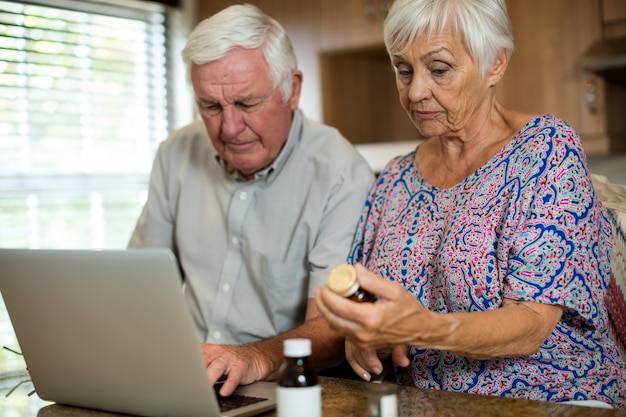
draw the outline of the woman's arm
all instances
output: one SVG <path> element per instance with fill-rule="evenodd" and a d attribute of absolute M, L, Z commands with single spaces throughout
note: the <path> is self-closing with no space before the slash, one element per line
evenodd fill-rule
<path fill-rule="evenodd" d="M 317 296 L 318 308 L 334 329 L 342 331 L 348 341 L 361 350 L 373 351 L 378 349 L 404 345 L 425 349 L 449 351 L 459 355 L 480 359 L 499 357 L 525 356 L 536 352 L 555 327 L 562 315 L 563 307 L 530 302 L 505 299 L 501 308 L 484 312 L 442 314 L 428 310 L 399 284 L 387 281 L 366 270 L 363 266 L 357 264 L 357 273 L 361 287 L 380 296 L 379 302 L 372 304 L 357 304 L 343 298 L 324 288 L 319 289 Z"/>

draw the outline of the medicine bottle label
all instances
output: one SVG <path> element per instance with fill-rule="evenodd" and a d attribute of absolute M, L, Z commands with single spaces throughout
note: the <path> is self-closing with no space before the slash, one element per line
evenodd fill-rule
<path fill-rule="evenodd" d="M 321 399 L 321 386 L 318 385 L 310 387 L 300 387 L 294 388 L 277 386 L 277 417 L 320 417 L 322 408 Z"/>

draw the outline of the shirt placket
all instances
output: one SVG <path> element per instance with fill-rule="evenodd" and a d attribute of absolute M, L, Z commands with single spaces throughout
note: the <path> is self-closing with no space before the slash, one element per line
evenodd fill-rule
<path fill-rule="evenodd" d="M 228 210 L 227 223 L 228 245 L 221 274 L 217 288 L 218 294 L 216 294 L 207 336 L 207 342 L 220 344 L 232 342 L 225 339 L 225 335 L 229 334 L 228 323 L 229 308 L 234 302 L 236 281 L 244 264 L 242 244 L 244 244 L 243 233 L 245 217 L 248 210 L 252 204 L 252 192 L 249 186 L 243 185 L 232 194 Z"/>

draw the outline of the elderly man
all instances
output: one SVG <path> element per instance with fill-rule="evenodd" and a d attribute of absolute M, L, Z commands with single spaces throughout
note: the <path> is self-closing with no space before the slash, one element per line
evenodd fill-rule
<path fill-rule="evenodd" d="M 227 376 L 220 393 L 228 396 L 238 385 L 276 377 L 282 358 L 282 342 L 285 338 L 306 337 L 313 341 L 313 359 L 320 369 L 334 365 L 343 357 L 343 342 L 319 315 L 313 299 L 315 287 L 322 285 L 329 270 L 346 260 L 362 205 L 374 178 L 368 165 L 337 130 L 306 118 L 298 108 L 302 79 L 290 41 L 279 23 L 251 5 L 234 5 L 199 23 L 191 34 L 183 53 L 201 119 L 175 132 L 161 144 L 156 156 L 151 176 L 148 199 L 131 239 L 129 247 L 169 247 L 176 253 L 184 279 L 184 293 L 195 321 L 211 381 Z"/>

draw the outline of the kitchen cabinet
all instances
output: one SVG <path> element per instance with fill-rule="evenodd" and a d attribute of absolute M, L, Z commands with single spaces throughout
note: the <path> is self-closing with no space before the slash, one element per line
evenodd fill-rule
<path fill-rule="evenodd" d="M 595 74 L 583 71 L 578 64 L 589 46 L 601 36 L 600 11 L 599 0 L 553 0 L 541 3 L 541 7 L 537 9 L 538 1 L 518 0 L 508 0 L 507 4 L 513 27 L 515 48 L 506 74 L 496 89 L 499 99 L 511 108 L 531 113 L 550 113 L 560 117 L 572 125 L 581 136 L 587 151 L 595 153 L 607 153 L 608 141 L 605 121 L 606 111 L 604 100 L 604 80 Z"/>
<path fill-rule="evenodd" d="M 623 0 L 602 0 L 602 12 L 603 34 L 605 38 L 626 37 L 626 2 Z"/>
<path fill-rule="evenodd" d="M 321 67 L 323 118 L 326 123 L 336 127 L 353 143 L 394 142 L 412 140 L 421 138 L 417 130 L 400 104 L 395 83 L 395 77 L 390 60 L 384 47 L 380 47 L 337 53 L 322 53 L 321 58 Z"/>
<path fill-rule="evenodd" d="M 324 52 L 379 46 L 383 43 L 383 24 L 389 8 L 394 0 L 321 0 L 319 4 L 321 8 L 320 15 L 321 19 L 319 23 L 319 49 Z"/>

